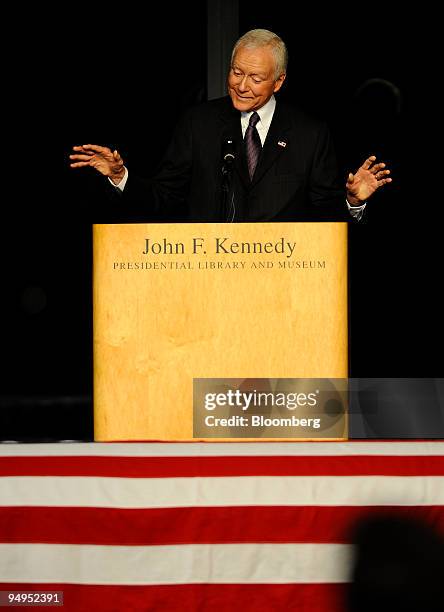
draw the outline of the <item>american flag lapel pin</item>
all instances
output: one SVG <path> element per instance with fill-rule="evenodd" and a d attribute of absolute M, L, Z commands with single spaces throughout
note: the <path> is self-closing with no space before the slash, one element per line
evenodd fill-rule
<path fill-rule="evenodd" d="M 287 144 L 285 141 L 280 140 L 279 142 L 278 140 L 278 145 L 285 148 Z"/>

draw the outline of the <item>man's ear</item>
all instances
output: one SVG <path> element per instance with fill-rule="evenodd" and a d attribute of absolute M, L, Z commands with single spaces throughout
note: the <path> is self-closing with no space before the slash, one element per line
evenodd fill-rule
<path fill-rule="evenodd" d="M 286 75 L 287 74 L 283 73 L 276 79 L 273 92 L 275 93 L 276 92 L 280 89 L 286 77 Z"/>

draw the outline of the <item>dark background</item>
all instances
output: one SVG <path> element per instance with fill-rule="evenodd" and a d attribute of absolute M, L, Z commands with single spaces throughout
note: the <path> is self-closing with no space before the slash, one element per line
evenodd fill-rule
<path fill-rule="evenodd" d="M 68 155 L 73 144 L 92 142 L 116 146 L 133 172 L 150 174 L 163 153 L 180 112 L 189 105 L 206 100 L 207 58 L 207 2 L 201 0 L 188 4 L 158 5 L 152 18 L 128 5 L 114 13 L 104 4 L 98 14 L 79 6 L 48 14 L 41 11 L 11 16 L 7 24 L 13 41 L 8 47 L 4 79 L 7 84 L 3 129 L 4 167 L 1 255 L 3 287 L 1 305 L 2 362 L 0 396 L 0 439 L 89 439 L 92 435 L 91 223 L 112 222 L 102 178 L 90 171 L 76 172 L 69 169 Z M 404 10 L 402 15 L 387 8 L 328 10 L 317 6 L 290 16 L 287 2 L 250 3 L 239 1 L 239 32 L 260 26 L 278 32 L 288 44 L 290 58 L 288 76 L 281 95 L 328 122 L 335 138 L 342 171 L 355 170 L 367 155 L 374 154 L 390 166 L 394 182 L 371 199 L 364 223 L 350 227 L 350 263 L 351 377 L 438 377 L 442 372 L 441 343 L 441 208 L 439 182 L 434 163 L 439 155 L 435 86 L 437 63 L 432 34 L 433 14 L 425 22 Z M 374 84 L 359 92 L 363 83 L 377 77 L 399 89 L 400 98 L 386 85 Z"/>

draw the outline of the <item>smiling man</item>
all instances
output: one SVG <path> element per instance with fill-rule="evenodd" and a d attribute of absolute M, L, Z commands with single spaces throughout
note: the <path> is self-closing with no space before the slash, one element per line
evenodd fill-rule
<path fill-rule="evenodd" d="M 259 29 L 247 32 L 234 46 L 228 78 L 228 96 L 203 104 L 188 111 L 178 125 L 168 150 L 158 172 L 153 177 L 142 179 L 127 169 L 119 153 L 98 145 L 90 144 L 75 147 L 71 159 L 71 168 L 91 166 L 108 178 L 125 200 L 145 207 L 148 221 L 151 211 L 171 206 L 182 211 L 184 220 L 209 222 L 222 221 L 301 221 L 346 220 L 353 217 L 360 218 L 367 201 L 378 188 L 391 181 L 384 163 L 377 163 L 374 156 L 367 158 L 355 174 L 349 173 L 345 186 L 339 182 L 335 157 L 330 135 L 326 125 L 275 99 L 284 82 L 287 69 L 287 49 L 281 38 L 268 30 Z"/>
<path fill-rule="evenodd" d="M 228 89 L 234 108 L 242 112 L 248 113 L 262 108 L 282 86 L 286 76 L 286 49 L 282 49 L 281 53 L 276 52 L 278 48 L 270 44 L 257 47 L 248 47 L 245 38 L 248 42 L 247 34 L 237 42 L 233 50 L 231 66 L 228 77 Z M 251 35 L 252 41 L 258 42 L 258 36 Z"/>

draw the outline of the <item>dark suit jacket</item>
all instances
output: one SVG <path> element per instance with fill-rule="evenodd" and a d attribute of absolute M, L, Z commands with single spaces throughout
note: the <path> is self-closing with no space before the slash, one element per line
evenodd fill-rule
<path fill-rule="evenodd" d="M 172 210 L 174 219 L 182 216 L 182 220 L 212 222 L 228 220 L 222 196 L 222 147 L 227 138 L 233 140 L 235 152 L 231 183 L 236 210 L 234 221 L 256 222 L 267 221 L 342 221 L 351 219 L 346 206 L 344 187 L 338 182 L 336 162 L 328 127 L 298 110 L 277 101 L 274 114 L 253 179 L 249 179 L 244 150 L 239 112 L 234 109 L 228 96 L 203 104 L 188 111 L 178 125 L 170 145 L 157 173 L 151 178 L 144 181 L 130 172 L 123 198 L 133 203 L 137 202 L 154 210 Z"/>

